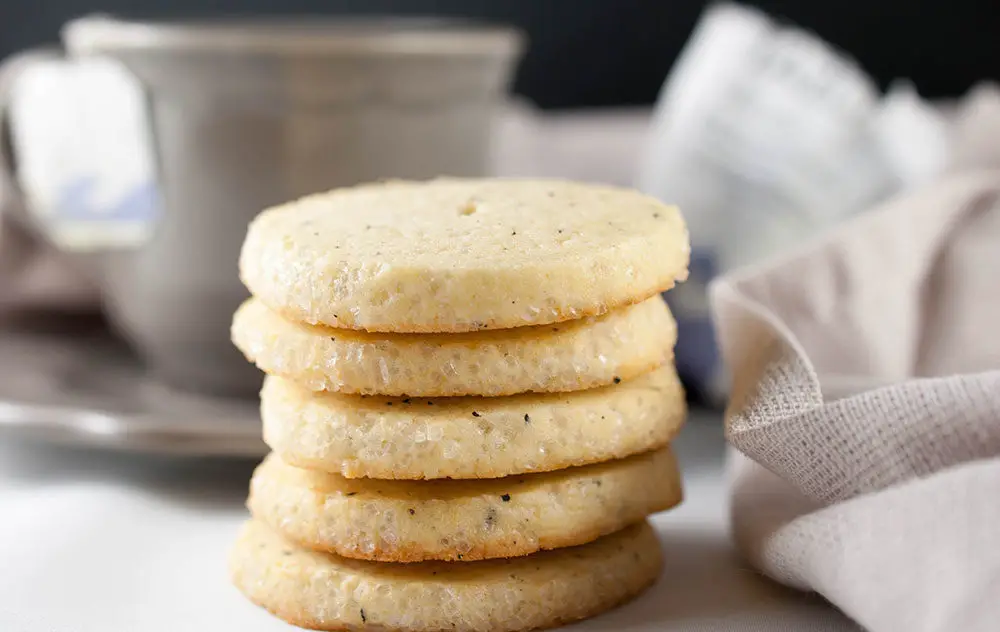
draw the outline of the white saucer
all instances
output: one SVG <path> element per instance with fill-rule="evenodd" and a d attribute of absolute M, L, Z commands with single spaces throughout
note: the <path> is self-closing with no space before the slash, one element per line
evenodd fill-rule
<path fill-rule="evenodd" d="M 53 323 L 51 319 L 36 319 L 29 325 L 4 323 L 0 331 L 0 440 L 8 436 L 77 446 L 189 456 L 260 457 L 268 451 L 261 438 L 257 400 L 251 399 L 228 399 L 178 391 L 154 379 L 125 345 L 112 337 L 103 326 L 86 317 Z"/>

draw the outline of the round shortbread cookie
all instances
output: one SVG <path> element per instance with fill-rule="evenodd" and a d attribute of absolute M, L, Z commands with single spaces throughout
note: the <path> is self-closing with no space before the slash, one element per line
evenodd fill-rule
<path fill-rule="evenodd" d="M 516 632 L 549 627 L 593 616 L 630 600 L 656 580 L 662 566 L 662 553 L 655 530 L 644 521 L 585 545 L 542 552 L 530 556 L 465 563 L 427 562 L 408 564 L 368 562 L 298 548 L 258 521 L 250 520 L 243 528 L 229 559 L 231 580 L 250 600 L 291 624 L 317 630 L 363 630 Z"/>
<path fill-rule="evenodd" d="M 456 334 L 380 334 L 310 325 L 284 319 L 255 298 L 247 301 L 235 313 L 232 329 L 233 343 L 263 371 L 291 379 L 309 389 L 350 393 L 432 397 L 470 395 L 497 396 L 517 393 L 574 391 L 613 383 L 647 372 L 672 357 L 677 326 L 661 296 L 656 296 L 641 303 L 621 308 L 603 315 L 552 325 Z"/>
<path fill-rule="evenodd" d="M 457 332 L 536 325 L 575 319 L 644 300 L 686 278 L 690 247 L 686 228 L 678 209 L 631 190 L 563 181 L 441 179 L 424 182 L 393 181 L 363 185 L 315 195 L 264 211 L 251 223 L 240 257 L 241 277 L 248 288 L 267 305 L 294 321 L 379 332 Z"/>
<path fill-rule="evenodd" d="M 667 445 L 682 425 L 686 412 L 684 391 L 672 365 L 668 363 L 653 371 L 615 385 L 569 393 L 525 394 L 502 397 L 407 398 L 314 393 L 286 379 L 268 376 L 260 393 L 264 440 L 290 464 L 338 473 L 350 478 L 366 477 L 383 479 L 490 478 L 552 470 L 621 458 Z"/>
<path fill-rule="evenodd" d="M 681 480 L 676 461 L 669 446 L 653 452 L 620 460 L 538 474 L 483 480 L 390 481 L 371 479 L 347 479 L 339 475 L 291 467 L 273 453 L 260 465 L 253 476 L 248 504 L 252 515 L 306 548 L 332 552 L 346 557 L 391 562 L 434 560 L 466 561 L 527 555 L 539 550 L 559 548 L 587 543 L 678 504 L 682 498 Z"/>

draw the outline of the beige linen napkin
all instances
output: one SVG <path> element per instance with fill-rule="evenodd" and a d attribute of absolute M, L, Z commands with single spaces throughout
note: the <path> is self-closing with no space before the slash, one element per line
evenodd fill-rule
<path fill-rule="evenodd" d="M 733 381 L 726 436 L 732 446 L 731 524 L 738 547 L 758 569 L 783 584 L 820 593 L 868 629 L 878 632 L 972 632 L 1000 629 L 1000 370 L 1000 272 L 1000 171 L 981 170 L 952 175 L 926 189 L 907 194 L 849 222 L 819 242 L 778 261 L 737 272 L 715 282 L 710 294 L 722 352 Z M 993 93 L 971 101 L 968 125 L 959 125 L 956 166 L 989 163 L 1000 153 L 1000 99 Z"/>

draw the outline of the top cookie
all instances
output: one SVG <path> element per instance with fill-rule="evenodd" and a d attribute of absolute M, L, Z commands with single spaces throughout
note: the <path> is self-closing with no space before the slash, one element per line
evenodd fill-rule
<path fill-rule="evenodd" d="M 425 182 L 391 181 L 336 190 L 266 210 L 251 223 L 240 257 L 241 277 L 250 291 L 272 309 L 295 321 L 380 332 L 457 332 L 546 324 L 602 313 L 614 307 L 641 301 L 686 278 L 689 250 L 687 231 L 678 209 L 631 190 L 563 181 L 439 179 Z"/>

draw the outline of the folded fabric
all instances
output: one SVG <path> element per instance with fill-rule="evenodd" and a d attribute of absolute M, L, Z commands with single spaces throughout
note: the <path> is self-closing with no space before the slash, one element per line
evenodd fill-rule
<path fill-rule="evenodd" d="M 902 196 L 847 223 L 816 244 L 774 262 L 737 272 L 714 282 L 711 299 L 722 352 L 733 379 L 726 437 L 735 449 L 731 463 L 731 516 L 734 536 L 740 549 L 757 568 L 783 584 L 819 592 L 871 631 L 994 631 L 1000 621 L 1000 417 L 1000 260 L 1000 170 L 955 174 L 928 188 Z"/>

